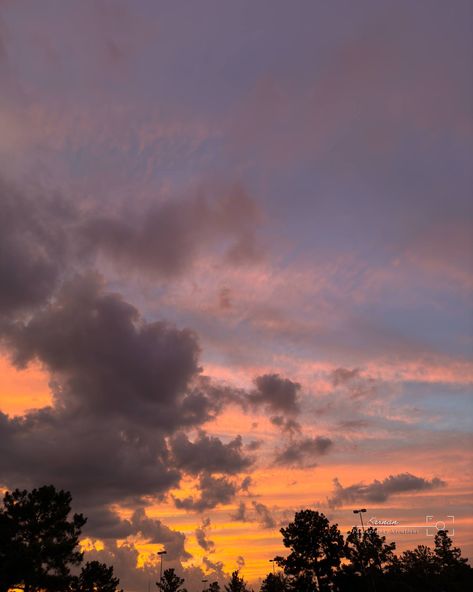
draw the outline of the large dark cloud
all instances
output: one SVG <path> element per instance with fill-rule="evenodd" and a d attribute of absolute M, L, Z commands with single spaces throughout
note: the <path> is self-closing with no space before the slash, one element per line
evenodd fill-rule
<path fill-rule="evenodd" d="M 209 436 L 201 431 L 194 442 L 190 441 L 186 434 L 181 432 L 175 435 L 171 441 L 171 448 L 175 463 L 178 468 L 182 469 L 191 474 L 197 474 L 203 471 L 219 473 L 235 474 L 244 471 L 252 464 L 253 460 L 242 453 L 242 438 L 239 436 L 225 444 L 217 437 Z"/>
<path fill-rule="evenodd" d="M 260 218 L 258 206 L 241 185 L 235 184 L 207 184 L 191 190 L 184 196 L 168 196 L 166 202 L 159 198 L 145 203 L 137 210 L 130 211 L 126 208 L 118 206 L 117 213 L 111 213 L 98 202 L 88 203 L 87 208 L 81 207 L 71 200 L 59 195 L 48 196 L 39 188 L 20 188 L 0 178 L 0 316 L 20 312 L 42 304 L 53 294 L 63 275 L 83 266 L 93 264 L 99 255 L 125 268 L 168 279 L 186 272 L 198 258 L 212 250 L 228 264 L 238 265 L 254 261 L 261 257 L 261 251 L 257 245 L 256 231 Z"/>
<path fill-rule="evenodd" d="M 235 474 L 249 466 L 252 461 L 242 454 L 242 440 L 238 437 L 226 444 L 201 432 L 193 443 L 181 430 L 200 426 L 218 413 L 222 406 L 218 388 L 206 389 L 204 380 L 199 387 L 198 340 L 191 331 L 181 330 L 162 322 L 149 323 L 142 319 L 137 310 L 118 295 L 107 291 L 96 275 L 81 275 L 68 282 L 51 302 L 23 321 L 18 321 L 9 325 L 5 338 L 16 365 L 23 366 L 36 359 L 50 372 L 54 398 L 52 406 L 12 418 L 0 413 L 0 472 L 2 484 L 9 486 L 31 486 L 49 482 L 71 490 L 86 510 L 104 509 L 108 504 L 163 496 L 170 488 L 178 486 L 183 473 L 194 474 L 200 471 L 201 498 L 195 502 L 197 510 L 208 508 L 231 498 L 236 486 L 223 478 L 214 478 L 210 473 Z M 128 527 L 104 512 L 101 528 L 104 537 L 107 529 L 117 534 Z M 132 529 L 138 529 L 138 523 L 131 521 Z"/>
<path fill-rule="evenodd" d="M 347 503 L 359 502 L 382 503 L 386 501 L 393 495 L 411 492 L 426 491 L 445 486 L 447 484 L 440 479 L 435 477 L 430 480 L 407 473 L 402 473 L 397 475 L 390 475 L 381 481 L 375 480 L 369 484 L 357 483 L 347 487 L 343 487 L 337 478 L 334 481 L 334 491 L 332 496 L 328 500 L 329 506 L 334 507 L 342 506 Z"/>
<path fill-rule="evenodd" d="M 57 298 L 25 323 L 18 323 L 10 329 L 6 338 L 15 362 L 20 368 L 32 360 L 38 360 L 50 370 L 55 379 L 54 394 L 64 413 L 85 414 L 104 414 L 108 418 L 125 416 L 128 424 L 150 422 L 156 427 L 170 432 L 179 426 L 198 424 L 209 417 L 210 409 L 201 394 L 189 391 L 190 382 L 199 372 L 198 359 L 199 351 L 196 336 L 188 330 L 179 330 L 163 322 L 147 323 L 141 319 L 137 310 L 118 295 L 105 291 L 95 275 L 77 277 L 65 285 Z M 200 405 L 194 405 L 196 397 Z"/>
<path fill-rule="evenodd" d="M 124 419 L 109 417 L 105 414 L 98 416 L 74 416 L 60 410 L 47 408 L 12 419 L 0 414 L 0 472 L 2 484 L 10 487 L 15 486 L 28 487 L 49 483 L 71 490 L 77 503 L 102 504 L 146 496 L 159 496 L 179 483 L 181 473 L 167 463 L 167 450 L 163 434 L 156 430 L 140 428 Z"/>
<path fill-rule="evenodd" d="M 317 437 L 306 437 L 299 440 L 292 441 L 284 448 L 277 453 L 274 463 L 280 466 L 285 466 L 299 468 L 308 468 L 316 466 L 318 457 L 326 454 L 333 445 L 332 440 L 326 437 L 319 436 Z"/>

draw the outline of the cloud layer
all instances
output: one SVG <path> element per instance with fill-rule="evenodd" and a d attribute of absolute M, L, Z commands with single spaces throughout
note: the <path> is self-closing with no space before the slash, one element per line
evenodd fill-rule
<path fill-rule="evenodd" d="M 432 490 L 446 485 L 445 481 L 435 477 L 430 480 L 407 473 L 395 475 L 390 475 L 381 481 L 375 480 L 370 484 L 357 483 L 347 487 L 343 487 L 337 478 L 334 481 L 334 493 L 328 500 L 330 507 L 336 507 L 355 502 L 367 502 L 373 504 L 384 503 L 392 496 L 399 494 Z"/>

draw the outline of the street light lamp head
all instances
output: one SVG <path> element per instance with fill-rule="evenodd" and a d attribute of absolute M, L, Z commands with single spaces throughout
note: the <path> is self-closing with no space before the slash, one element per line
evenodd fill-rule
<path fill-rule="evenodd" d="M 365 509 L 361 509 L 360 512 L 364 513 L 368 510 Z"/>
<path fill-rule="evenodd" d="M 165 550 L 164 550 L 157 552 L 158 555 L 162 555 L 167 554 L 167 551 Z"/>

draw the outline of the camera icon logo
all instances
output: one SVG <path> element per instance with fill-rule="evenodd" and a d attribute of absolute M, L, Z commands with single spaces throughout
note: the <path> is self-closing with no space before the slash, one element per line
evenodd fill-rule
<path fill-rule="evenodd" d="M 455 519 L 454 515 L 448 515 L 438 520 L 437 517 L 432 515 L 426 515 L 426 535 L 432 537 L 438 532 L 442 530 L 447 530 L 449 535 L 450 536 L 454 536 L 455 532 L 454 523 L 455 525 Z"/>

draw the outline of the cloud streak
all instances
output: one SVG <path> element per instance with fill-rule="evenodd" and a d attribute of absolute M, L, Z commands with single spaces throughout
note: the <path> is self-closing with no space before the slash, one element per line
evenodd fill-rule
<path fill-rule="evenodd" d="M 375 504 L 386 502 L 391 497 L 400 494 L 411 492 L 427 491 L 446 486 L 446 482 L 436 477 L 432 478 L 431 480 L 408 473 L 402 473 L 397 475 L 390 475 L 381 481 L 375 480 L 369 484 L 357 483 L 347 487 L 343 487 L 337 478 L 334 481 L 334 491 L 332 496 L 328 500 L 329 505 L 333 508 L 354 502 L 369 502 Z"/>

